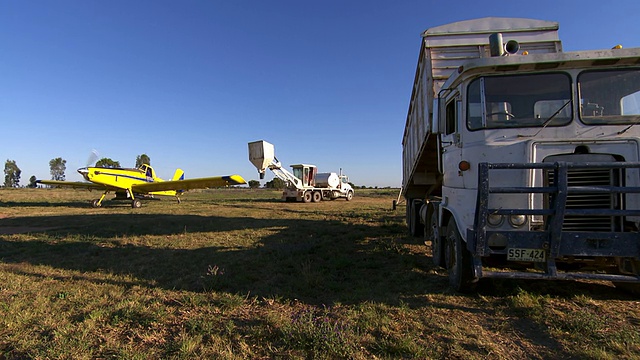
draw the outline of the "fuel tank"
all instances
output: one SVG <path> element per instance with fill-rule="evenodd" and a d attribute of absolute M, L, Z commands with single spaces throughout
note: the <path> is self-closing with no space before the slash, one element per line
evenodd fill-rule
<path fill-rule="evenodd" d="M 317 173 L 315 181 L 316 187 L 329 187 L 334 188 L 338 187 L 340 183 L 340 179 L 338 175 L 335 173 Z"/>

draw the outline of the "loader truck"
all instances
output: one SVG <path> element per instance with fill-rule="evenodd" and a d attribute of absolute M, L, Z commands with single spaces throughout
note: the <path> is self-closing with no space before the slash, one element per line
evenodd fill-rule
<path fill-rule="evenodd" d="M 590 279 L 611 281 L 617 286 L 637 292 L 640 282 L 640 48 L 626 49 L 618 45 L 610 49 L 572 52 L 563 52 L 556 22 L 529 19 L 492 17 L 452 23 L 427 29 L 422 35 L 420 50 L 402 142 L 403 180 L 401 195 L 406 205 L 406 222 L 411 235 L 422 237 L 430 248 L 434 264 L 447 268 L 450 286 L 459 291 L 473 291 L 480 278 L 508 278 L 562 280 Z"/>
<path fill-rule="evenodd" d="M 349 183 L 349 178 L 340 171 L 340 174 L 332 173 L 318 173 L 316 165 L 306 164 L 299 164 L 291 165 L 293 173 L 284 168 L 275 156 L 275 149 L 274 145 L 263 140 L 248 143 L 249 153 L 249 160 L 258 170 L 261 179 L 263 179 L 266 169 L 270 169 L 276 177 L 284 181 L 286 186 L 283 192 L 283 200 L 290 202 L 319 202 L 323 200 L 334 200 L 342 197 L 348 201 L 352 200 L 355 192 Z"/>

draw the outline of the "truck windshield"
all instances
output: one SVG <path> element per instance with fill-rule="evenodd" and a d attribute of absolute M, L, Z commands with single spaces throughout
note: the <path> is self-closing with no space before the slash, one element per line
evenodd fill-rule
<path fill-rule="evenodd" d="M 592 71 L 583 71 L 578 78 L 578 83 L 580 91 L 580 112 L 581 120 L 587 124 L 632 124 L 640 121 L 640 69 L 624 69 L 626 70 Z"/>
<path fill-rule="evenodd" d="M 474 80 L 468 85 L 467 125 L 470 130 L 523 127 L 539 127 L 544 126 L 546 121 L 551 119 L 549 126 L 558 126 L 565 125 L 572 120 L 572 107 L 566 104 L 571 101 L 571 80 L 568 74 L 560 73 L 543 73 L 541 74 L 514 75 L 483 77 Z"/>

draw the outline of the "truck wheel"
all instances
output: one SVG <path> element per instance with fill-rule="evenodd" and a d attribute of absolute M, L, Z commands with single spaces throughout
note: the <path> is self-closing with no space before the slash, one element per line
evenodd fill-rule
<path fill-rule="evenodd" d="M 424 232 L 424 225 L 420 221 L 420 209 L 423 203 L 422 200 L 417 199 L 413 199 L 407 203 L 408 209 L 408 215 L 409 227 L 410 235 L 417 237 L 423 236 Z"/>
<path fill-rule="evenodd" d="M 434 265 L 438 267 L 444 267 L 445 265 L 443 243 L 442 237 L 440 235 L 438 224 L 438 214 L 434 206 L 429 205 L 427 212 L 427 217 L 428 223 L 425 227 L 425 240 L 431 241 L 432 259 Z"/>
<path fill-rule="evenodd" d="M 352 191 L 348 191 L 347 195 L 346 196 L 346 201 L 349 201 L 353 199 L 353 193 Z"/>
<path fill-rule="evenodd" d="M 304 203 L 308 203 L 312 201 L 312 192 L 310 191 L 306 191 L 303 195 L 302 199 Z"/>
<path fill-rule="evenodd" d="M 318 191 L 314 191 L 312 195 L 312 201 L 315 202 L 320 202 L 322 200 L 322 196 L 321 192 Z"/>
<path fill-rule="evenodd" d="M 452 216 L 449 221 L 447 227 L 445 258 L 446 266 L 449 276 L 449 281 L 450 285 L 455 291 L 462 292 L 470 292 L 476 289 L 478 279 L 473 277 L 472 260 L 471 253 L 467 250 L 466 245 L 461 236 L 458 230 L 454 217 Z"/>

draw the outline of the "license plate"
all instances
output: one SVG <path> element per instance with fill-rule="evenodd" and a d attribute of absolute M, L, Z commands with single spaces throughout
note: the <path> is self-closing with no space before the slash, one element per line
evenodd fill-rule
<path fill-rule="evenodd" d="M 509 248 L 507 255 L 507 260 L 512 261 L 537 262 L 546 262 L 546 254 L 545 250 L 541 249 L 517 248 Z"/>

